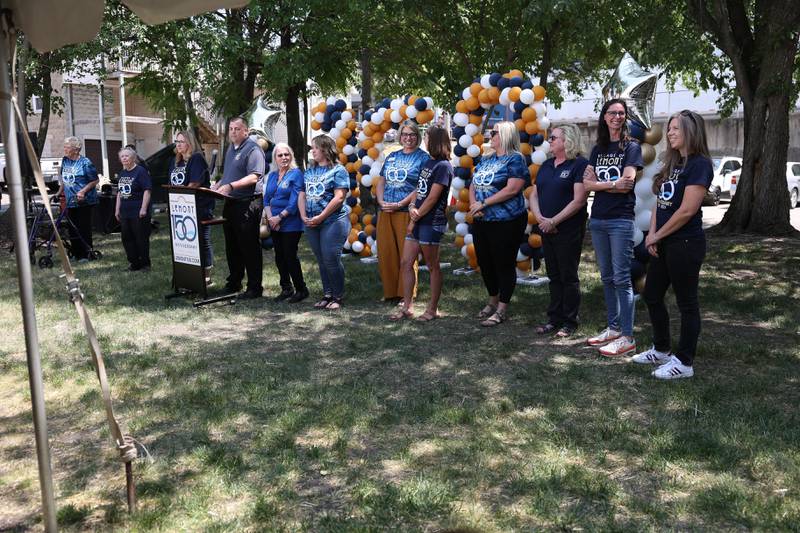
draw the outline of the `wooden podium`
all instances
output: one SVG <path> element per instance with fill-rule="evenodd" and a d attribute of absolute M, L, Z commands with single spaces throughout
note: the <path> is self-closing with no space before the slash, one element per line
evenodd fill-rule
<path fill-rule="evenodd" d="M 184 186 L 164 185 L 168 193 L 168 207 L 172 256 L 172 285 L 175 292 L 166 296 L 167 299 L 188 294 L 198 294 L 203 298 L 192 303 L 196 307 L 220 301 L 228 300 L 234 304 L 237 293 L 219 295 L 208 299 L 208 294 L 205 274 L 207 266 L 203 251 L 205 244 L 202 227 L 222 224 L 225 220 L 221 218 L 199 221 L 197 198 L 201 197 L 225 200 L 226 196 L 216 191 L 206 188 L 195 188 Z"/>

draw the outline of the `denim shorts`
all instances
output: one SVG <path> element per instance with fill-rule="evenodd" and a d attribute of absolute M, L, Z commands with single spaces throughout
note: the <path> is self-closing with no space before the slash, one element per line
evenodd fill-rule
<path fill-rule="evenodd" d="M 439 246 L 442 237 L 446 230 L 446 226 L 442 226 L 424 225 L 416 224 L 413 229 L 411 234 L 406 236 L 406 240 L 419 242 L 420 245 Z"/>

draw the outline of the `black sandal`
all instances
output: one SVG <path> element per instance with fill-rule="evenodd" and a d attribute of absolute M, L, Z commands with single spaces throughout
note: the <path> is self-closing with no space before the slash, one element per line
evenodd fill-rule
<path fill-rule="evenodd" d="M 557 332 L 554 336 L 561 338 L 567 338 L 571 336 L 575 333 L 576 329 L 575 327 L 568 325 L 563 325 Z"/>
<path fill-rule="evenodd" d="M 507 316 L 506 312 L 498 309 L 488 318 L 480 323 L 481 326 L 486 327 L 494 327 L 506 321 L 507 320 Z"/>
<path fill-rule="evenodd" d="M 314 304 L 314 308 L 317 309 L 325 309 L 330 303 L 333 298 L 329 295 L 325 295 L 322 299 Z"/>
<path fill-rule="evenodd" d="M 549 323 L 537 326 L 535 329 L 535 333 L 538 335 L 544 335 L 552 333 L 557 330 L 558 327 L 555 324 Z"/>
<path fill-rule="evenodd" d="M 341 309 L 342 305 L 342 298 L 331 297 L 329 302 L 326 306 L 325 309 L 330 310 L 337 310 Z"/>

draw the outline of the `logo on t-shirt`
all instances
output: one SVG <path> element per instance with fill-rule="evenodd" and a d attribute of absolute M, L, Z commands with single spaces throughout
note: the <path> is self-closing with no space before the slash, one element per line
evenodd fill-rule
<path fill-rule="evenodd" d="M 559 177 L 562 179 L 568 179 L 570 176 L 570 170 L 562 170 L 562 171 Z"/>
<path fill-rule="evenodd" d="M 477 169 L 473 177 L 473 182 L 476 189 L 490 189 L 494 181 L 496 172 L 500 170 L 505 164 L 501 161 L 493 161 L 481 165 L 480 169 Z"/>
<path fill-rule="evenodd" d="M 394 158 L 391 161 L 390 166 L 387 168 L 385 177 L 387 186 L 394 188 L 401 187 L 407 178 L 409 171 L 414 165 L 414 161 Z"/>
<path fill-rule="evenodd" d="M 186 180 L 185 165 L 184 166 L 176 167 L 173 170 L 170 176 L 171 184 L 179 186 L 184 184 Z"/>
<path fill-rule="evenodd" d="M 130 176 L 120 176 L 118 184 L 118 189 L 120 194 L 123 199 L 127 199 L 130 197 L 132 190 L 133 178 Z"/>
<path fill-rule="evenodd" d="M 325 185 L 328 180 L 334 173 L 334 168 L 324 173 L 317 175 L 306 176 L 305 187 L 306 194 L 309 200 L 321 200 L 325 191 Z"/>
<path fill-rule="evenodd" d="M 661 184 L 658 196 L 658 203 L 660 208 L 669 208 L 672 204 L 672 200 L 675 194 L 679 176 L 683 169 L 679 167 L 673 169 L 670 177 Z"/>
<path fill-rule="evenodd" d="M 614 153 L 612 154 L 601 154 L 597 156 L 597 162 L 595 166 L 595 172 L 599 181 L 603 182 L 608 181 L 615 181 L 620 178 L 624 157 L 624 153 Z"/>

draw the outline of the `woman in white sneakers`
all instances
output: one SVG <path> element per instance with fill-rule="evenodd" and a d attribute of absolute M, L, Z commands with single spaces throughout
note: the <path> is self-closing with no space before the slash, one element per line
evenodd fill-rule
<path fill-rule="evenodd" d="M 653 329 L 653 347 L 634 356 L 631 361 L 644 364 L 662 364 L 651 374 L 658 379 L 672 379 L 687 378 L 694 375 L 693 362 L 701 326 L 698 296 L 699 273 L 706 251 L 706 242 L 702 224 L 701 204 L 713 177 L 713 168 L 707 145 L 703 118 L 692 111 L 685 110 L 670 117 L 667 134 L 668 147 L 662 156 L 663 167 L 656 176 L 653 188 L 657 198 L 645 244 L 652 257 L 649 263 L 644 293 Z M 676 352 L 671 353 L 669 316 L 664 299 L 670 284 L 674 291 L 681 319 L 680 335 Z"/>

